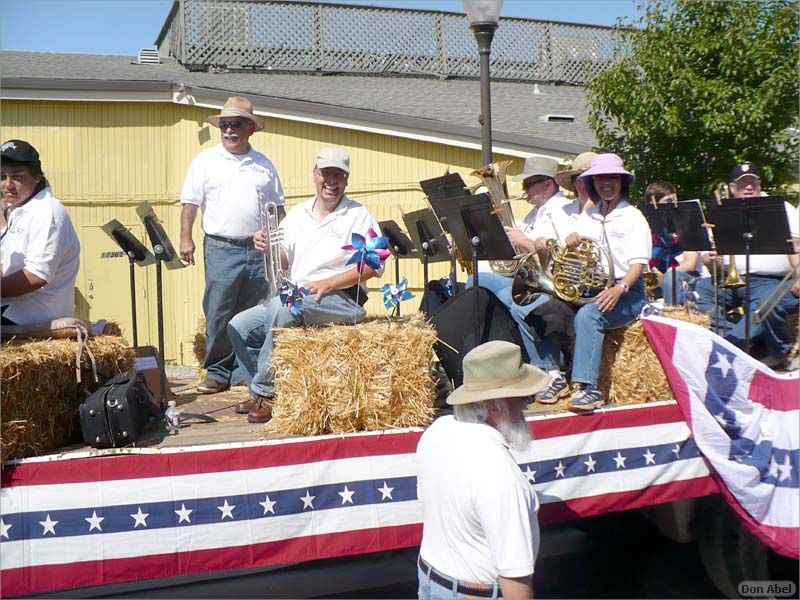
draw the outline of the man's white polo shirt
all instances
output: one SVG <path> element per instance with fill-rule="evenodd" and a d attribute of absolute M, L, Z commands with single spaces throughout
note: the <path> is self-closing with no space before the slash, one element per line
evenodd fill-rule
<path fill-rule="evenodd" d="M 436 420 L 423 434 L 417 448 L 418 495 L 423 507 L 423 533 L 420 554 L 430 565 L 449 577 L 465 581 L 483 583 L 496 583 L 499 577 L 520 577 L 532 574 L 539 546 L 538 503 L 529 483 L 512 456 L 501 434 L 488 424 L 458 422 L 453 416 L 444 416 Z"/>
<path fill-rule="evenodd" d="M 23 296 L 0 299 L 0 306 L 7 307 L 2 315 L 18 324 L 31 324 L 75 315 L 75 283 L 79 265 L 80 245 L 70 218 L 62 204 L 52 194 L 49 186 L 23 204 L 9 211 L 7 227 L 0 242 L 0 259 L 5 276 L 24 269 L 47 282 L 45 286 Z"/>
<path fill-rule="evenodd" d="M 290 267 L 290 279 L 295 283 L 301 285 L 307 282 L 321 280 L 351 270 L 354 265 L 346 265 L 347 261 L 353 256 L 354 251 L 341 249 L 351 243 L 353 232 L 366 237 L 371 228 L 376 234 L 381 235 L 380 227 L 367 208 L 344 195 L 335 210 L 317 224 L 312 211 L 315 199 L 313 198 L 294 207 L 281 222 L 280 228 L 284 233 L 284 245 Z M 380 268 L 379 275 L 384 271 Z"/>
<path fill-rule="evenodd" d="M 260 216 L 259 191 L 261 195 L 261 205 L 267 202 L 273 202 L 278 206 L 284 205 L 284 192 L 275 167 L 266 156 L 252 149 L 246 154 L 236 155 L 229 152 L 220 144 L 199 153 L 191 163 L 180 197 L 181 204 L 194 204 L 202 209 L 202 229 L 207 234 L 238 239 L 250 238 L 260 227 Z"/>

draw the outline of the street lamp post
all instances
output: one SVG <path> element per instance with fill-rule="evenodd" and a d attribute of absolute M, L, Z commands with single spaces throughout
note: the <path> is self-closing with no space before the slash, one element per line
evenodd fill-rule
<path fill-rule="evenodd" d="M 482 165 L 492 163 L 491 105 L 490 98 L 490 50 L 495 30 L 497 29 L 499 17 L 504 0 L 461 0 L 466 12 L 479 49 L 480 63 L 481 111 L 480 119 L 482 136 Z"/>

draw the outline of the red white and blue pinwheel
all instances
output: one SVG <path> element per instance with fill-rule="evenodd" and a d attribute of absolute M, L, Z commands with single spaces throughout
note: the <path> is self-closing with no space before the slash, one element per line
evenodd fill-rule
<path fill-rule="evenodd" d="M 279 296 L 282 304 L 288 307 L 293 316 L 301 315 L 303 311 L 303 297 L 309 294 L 307 290 L 292 283 L 287 280 L 285 280 L 280 283 Z"/>
<path fill-rule="evenodd" d="M 649 267 L 657 269 L 664 274 L 669 268 L 679 266 L 675 257 L 683 253 L 684 251 L 680 244 L 677 236 L 672 236 L 665 227 L 661 234 L 652 234 L 652 255 L 649 261 Z"/>
<path fill-rule="evenodd" d="M 381 265 L 391 253 L 388 249 L 389 239 L 385 236 L 378 236 L 374 230 L 370 227 L 366 237 L 356 233 L 352 233 L 352 244 L 342 247 L 343 250 L 347 250 L 354 251 L 353 256 L 348 260 L 347 265 L 356 264 L 359 275 L 363 272 L 364 264 L 376 270 L 380 269 Z"/>
<path fill-rule="evenodd" d="M 414 294 L 407 290 L 408 282 L 406 277 L 401 282 L 396 285 L 393 285 L 388 283 L 383 285 L 381 289 L 383 296 L 384 305 L 387 310 L 392 310 L 399 306 L 400 302 L 414 298 Z"/>

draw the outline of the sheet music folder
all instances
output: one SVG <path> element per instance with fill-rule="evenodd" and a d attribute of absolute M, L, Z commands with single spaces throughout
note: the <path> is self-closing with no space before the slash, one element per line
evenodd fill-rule
<path fill-rule="evenodd" d="M 428 262 L 437 262 L 450 261 L 451 257 L 441 224 L 431 209 L 426 208 L 402 214 L 402 217 L 420 259 L 422 259 L 424 253 L 423 242 L 428 242 L 427 257 Z"/>
<path fill-rule="evenodd" d="M 470 194 L 470 191 L 459 173 L 454 173 L 426 180 L 420 181 L 420 185 L 429 199 L 451 198 L 459 198 Z"/>
<path fill-rule="evenodd" d="M 642 212 L 648 222 L 653 233 L 659 235 L 665 230 L 678 235 L 679 244 L 685 251 L 711 251 L 711 244 L 705 224 L 705 220 L 699 200 L 680 201 L 676 204 L 660 204 L 656 207 L 648 205 L 642 206 Z"/>
<path fill-rule="evenodd" d="M 443 228 L 451 234 L 461 254 L 463 260 L 472 260 L 473 254 L 472 238 L 477 236 L 480 242 L 477 248 L 477 260 L 512 260 L 516 253 L 495 210 L 489 195 L 484 193 L 453 198 L 429 198 L 434 211 L 442 223 Z"/>
<path fill-rule="evenodd" d="M 734 198 L 724 200 L 720 206 L 707 206 L 708 220 L 714 225 L 713 234 L 718 253 L 726 255 L 731 254 L 743 255 L 748 252 L 745 236 L 746 232 L 753 235 L 749 243 L 749 255 L 778 254 L 792 254 L 794 251 L 785 208 L 785 199 L 781 196 L 768 196 L 751 198 Z"/>

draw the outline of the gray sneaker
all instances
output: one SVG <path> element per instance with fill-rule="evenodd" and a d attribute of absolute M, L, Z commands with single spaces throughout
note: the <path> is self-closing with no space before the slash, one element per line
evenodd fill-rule
<path fill-rule="evenodd" d="M 595 409 L 603 406 L 604 402 L 602 394 L 598 387 L 592 384 L 582 384 L 581 388 L 576 392 L 567 407 L 571 412 L 587 414 L 592 413 Z"/>
<path fill-rule="evenodd" d="M 559 377 L 553 379 L 547 388 L 538 393 L 534 397 L 535 401 L 542 404 L 556 404 L 561 398 L 566 396 L 569 392 L 569 385 L 564 377 Z"/>

